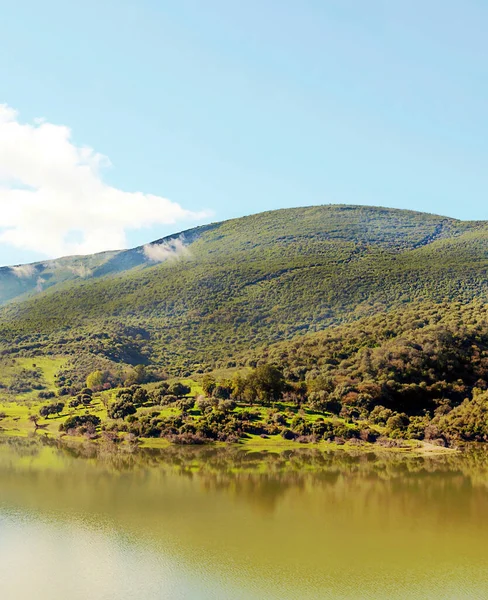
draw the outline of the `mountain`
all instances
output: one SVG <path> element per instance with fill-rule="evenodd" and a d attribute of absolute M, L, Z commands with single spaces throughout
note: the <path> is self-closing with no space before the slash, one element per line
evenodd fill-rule
<path fill-rule="evenodd" d="M 74 282 L 89 279 L 98 279 L 105 276 L 128 271 L 138 267 L 143 267 L 160 262 L 157 255 L 151 254 L 151 248 L 158 248 L 161 255 L 161 246 L 167 248 L 167 256 L 177 253 L 181 240 L 185 239 L 185 244 L 189 243 L 202 232 L 212 226 L 204 226 L 158 240 L 152 243 L 129 250 L 111 251 L 82 256 L 72 256 L 24 265 L 0 267 L 0 306 L 12 300 L 23 300 L 49 288 L 54 288 L 66 282 Z"/>
<path fill-rule="evenodd" d="M 486 298 L 488 261 L 488 223 L 463 221 L 417 212 L 373 207 L 340 205 L 301 208 L 273 211 L 192 229 L 131 250 L 76 257 L 0 270 L 0 350 L 4 353 L 31 353 L 99 356 L 114 363 L 150 363 L 180 374 L 233 364 L 236 356 L 246 350 L 322 330 L 328 326 L 395 309 L 412 302 L 467 301 Z"/>

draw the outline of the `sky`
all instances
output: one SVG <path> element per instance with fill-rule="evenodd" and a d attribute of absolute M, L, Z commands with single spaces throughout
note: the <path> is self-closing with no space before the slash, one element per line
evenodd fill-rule
<path fill-rule="evenodd" d="M 0 1 L 0 265 L 24 263 L 62 255 L 136 246 L 194 226 L 272 209 L 330 203 L 376 205 L 425 211 L 464 219 L 488 219 L 488 3 L 484 0 L 187 0 L 85 0 L 79 3 L 56 0 Z"/>

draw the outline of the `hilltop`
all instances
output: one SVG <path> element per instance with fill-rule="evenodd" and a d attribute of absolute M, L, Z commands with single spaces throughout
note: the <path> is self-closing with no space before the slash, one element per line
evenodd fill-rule
<path fill-rule="evenodd" d="M 0 305 L 17 298 L 23 300 L 48 289 L 52 291 L 67 282 L 76 283 L 85 280 L 91 281 L 115 274 L 124 274 L 147 269 L 172 256 L 177 257 L 182 244 L 191 251 L 192 257 L 208 262 L 237 255 L 246 260 L 256 260 L 262 250 L 268 254 L 265 258 L 283 257 L 282 252 L 289 258 L 312 256 L 326 257 L 333 264 L 346 263 L 365 256 L 375 248 L 397 252 L 422 247 L 436 240 L 451 237 L 472 229 L 478 229 L 482 223 L 462 223 L 453 219 L 411 211 L 357 206 L 329 206 L 277 210 L 190 229 L 133 249 L 99 253 L 91 255 L 67 257 L 30 264 L 0 268 Z M 167 247 L 167 254 L 156 252 L 160 246 Z"/>

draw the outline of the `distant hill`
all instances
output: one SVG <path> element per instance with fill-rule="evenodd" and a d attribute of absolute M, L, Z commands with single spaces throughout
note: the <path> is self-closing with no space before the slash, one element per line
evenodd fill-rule
<path fill-rule="evenodd" d="M 26 266 L 0 269 L 0 350 L 4 352 L 93 353 L 116 362 L 150 362 L 181 374 L 232 363 L 238 352 L 321 330 L 336 324 L 421 301 L 467 301 L 488 297 L 488 222 L 466 222 L 418 212 L 361 206 L 321 206 L 273 211 L 193 229 L 132 250 L 105 253 L 83 257 L 73 257 Z"/>
<path fill-rule="evenodd" d="M 138 267 L 142 268 L 153 265 L 159 261 L 152 258 L 159 258 L 151 253 L 151 247 L 159 248 L 163 246 L 168 248 L 167 256 L 171 255 L 172 244 L 175 240 L 179 241 L 185 239 L 186 244 L 191 243 L 195 236 L 212 227 L 212 225 L 195 228 L 187 232 L 164 238 L 143 246 L 128 250 L 111 251 L 82 256 L 72 256 L 24 265 L 0 267 L 0 306 L 12 300 L 24 300 L 50 288 L 54 288 L 67 282 L 79 282 L 87 279 L 94 280 L 105 276 L 129 271 Z"/>

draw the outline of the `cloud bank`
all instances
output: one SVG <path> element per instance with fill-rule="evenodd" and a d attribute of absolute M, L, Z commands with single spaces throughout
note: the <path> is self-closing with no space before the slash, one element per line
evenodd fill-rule
<path fill-rule="evenodd" d="M 205 218 L 206 212 L 196 213 L 185 209 L 178 204 L 160 196 L 138 192 L 125 192 L 104 183 L 100 174 L 102 168 L 110 164 L 107 158 L 90 149 L 73 145 L 69 128 L 39 120 L 30 125 L 19 122 L 17 112 L 6 105 L 0 105 L 0 243 L 42 253 L 48 257 L 92 253 L 110 249 L 126 248 L 126 230 L 156 225 L 169 225 L 181 220 Z"/>
<path fill-rule="evenodd" d="M 143 247 L 143 252 L 147 259 L 152 262 L 163 262 L 172 259 L 178 259 L 186 256 L 187 257 L 191 256 L 190 249 L 185 245 L 183 237 L 179 237 L 168 241 L 157 244 L 148 244 Z"/>

